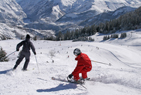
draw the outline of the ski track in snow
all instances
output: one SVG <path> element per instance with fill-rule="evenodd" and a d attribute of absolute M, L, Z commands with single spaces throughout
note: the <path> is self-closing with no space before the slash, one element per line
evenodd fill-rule
<path fill-rule="evenodd" d="M 37 59 L 37 63 L 36 62 L 35 57 L 32 52 L 30 63 L 29 62 L 28 71 L 21 71 L 24 63 L 24 59 L 15 71 L 12 71 L 12 67 L 14 66 L 18 56 L 18 52 L 9 57 L 10 61 L 8 62 L 0 62 L 0 83 L 1 81 L 0 88 L 0 95 L 141 95 L 141 64 L 139 59 L 138 59 L 141 55 L 140 50 L 136 49 L 133 47 L 122 46 L 110 43 L 102 42 L 103 43 L 93 42 L 78 42 L 64 41 L 60 42 L 60 41 L 56 42 L 48 41 L 32 41 L 36 47 L 37 55 L 36 54 Z M 84 85 L 87 89 L 78 84 L 72 84 L 72 83 L 56 81 L 51 79 L 51 77 L 57 77 L 62 79 L 66 79 L 66 78 L 74 69 L 76 65 L 75 56 L 73 55 L 73 51 L 75 48 L 79 48 L 85 53 L 93 60 L 112 64 L 112 66 L 109 66 L 93 62 L 92 63 L 93 67 L 92 71 L 87 74 L 91 79 L 90 81 L 86 81 Z M 7 41 L 1 41 L 0 44 L 3 48 L 8 54 L 15 50 L 15 45 L 21 41 L 19 40 L 9 40 Z M 51 57 L 50 50 L 55 52 L 54 56 Z M 54 60 L 54 63 L 51 62 Z M 38 70 L 37 64 L 39 68 Z M 128 39 L 129 40 L 132 38 Z M 61 47 L 60 45 L 61 42 Z"/>

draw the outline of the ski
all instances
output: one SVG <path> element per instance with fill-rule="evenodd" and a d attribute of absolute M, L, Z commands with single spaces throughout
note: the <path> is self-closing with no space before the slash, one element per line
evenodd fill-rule
<path fill-rule="evenodd" d="M 55 80 L 65 82 L 67 82 L 77 84 L 83 84 L 85 83 L 80 83 L 71 81 L 69 80 L 58 78 L 53 77 L 50 79 Z"/>
<path fill-rule="evenodd" d="M 53 77 L 50 78 L 53 80 L 55 80 L 63 82 L 71 83 L 76 84 L 80 84 L 83 88 L 87 89 L 83 84 L 85 83 L 80 83 L 74 82 L 64 79 Z"/>
<path fill-rule="evenodd" d="M 65 82 L 67 82 L 77 84 L 82 84 L 84 83 L 79 83 L 71 81 L 64 79 L 52 77 L 51 79 L 54 80 Z"/>
<path fill-rule="evenodd" d="M 52 80 L 55 80 L 65 82 L 69 82 L 67 80 L 59 78 L 51 77 Z"/>

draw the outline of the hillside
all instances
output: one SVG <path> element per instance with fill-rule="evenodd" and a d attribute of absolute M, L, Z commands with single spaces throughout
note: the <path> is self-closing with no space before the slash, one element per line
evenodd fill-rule
<path fill-rule="evenodd" d="M 22 10 L 21 6 L 16 2 L 14 1 L 16 0 L 1 0 L 0 3 L 0 23 L 10 24 L 14 25 L 23 24 L 23 18 L 26 18 L 26 15 Z"/>
<path fill-rule="evenodd" d="M 124 39 L 111 39 L 106 41 L 102 41 L 104 35 L 97 34 L 93 36 L 96 39 L 95 42 L 87 42 L 57 41 L 48 41 L 42 40 L 32 41 L 36 48 L 37 53 L 36 57 L 38 58 L 36 63 L 35 57 L 32 52 L 30 63 L 29 62 L 28 71 L 23 72 L 22 69 L 24 63 L 24 59 L 19 66 L 15 71 L 11 71 L 11 69 L 15 64 L 16 59 L 17 61 L 18 52 L 10 56 L 9 57 L 9 62 L 0 62 L 0 83 L 1 81 L 0 90 L 0 95 L 57 95 L 141 95 L 141 65 L 140 61 L 141 55 L 141 30 L 136 30 L 132 31 L 121 31 L 127 33 L 127 37 Z M 73 54 L 73 50 L 76 48 L 80 48 L 82 52 L 88 54 L 91 60 L 113 64 L 110 66 L 94 62 L 92 62 L 93 67 L 92 71 L 88 73 L 88 77 L 90 77 L 92 81 L 87 81 L 84 85 L 87 89 L 78 84 L 73 84 L 65 82 L 57 81 L 51 79 L 52 76 L 59 78 L 64 79 L 73 71 L 75 67 L 77 62 L 74 60 L 75 56 Z M 14 51 L 16 44 L 22 40 L 6 40 L 4 41 L 0 41 L 0 46 L 9 54 Z M 51 52 L 55 52 L 55 56 L 51 56 Z M 54 60 L 54 63 L 51 61 Z M 39 70 L 38 68 L 39 65 Z"/>

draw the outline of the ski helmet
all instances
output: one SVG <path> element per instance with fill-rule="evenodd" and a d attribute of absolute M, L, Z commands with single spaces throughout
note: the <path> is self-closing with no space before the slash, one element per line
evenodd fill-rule
<path fill-rule="evenodd" d="M 26 36 L 27 41 L 28 40 L 30 39 L 30 35 L 28 33 Z"/>
<path fill-rule="evenodd" d="M 73 50 L 75 51 L 74 52 L 73 51 L 74 55 L 79 55 L 81 52 L 81 50 L 77 48 Z"/>

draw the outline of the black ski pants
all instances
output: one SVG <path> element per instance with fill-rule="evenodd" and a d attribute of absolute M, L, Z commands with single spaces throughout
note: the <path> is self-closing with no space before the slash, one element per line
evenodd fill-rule
<path fill-rule="evenodd" d="M 24 58 L 25 58 L 25 62 L 23 68 L 23 70 L 26 70 L 28 66 L 28 64 L 30 60 L 30 51 L 26 52 L 25 51 L 21 51 L 20 56 L 19 54 L 19 59 L 16 61 L 15 68 L 20 64 L 23 59 Z"/>

